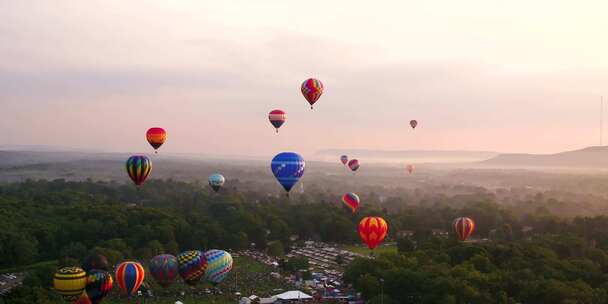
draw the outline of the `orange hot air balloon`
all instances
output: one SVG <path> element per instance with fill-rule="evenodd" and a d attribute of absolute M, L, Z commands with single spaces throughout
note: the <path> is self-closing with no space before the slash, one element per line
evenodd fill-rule
<path fill-rule="evenodd" d="M 378 246 L 385 238 L 388 232 L 388 224 L 383 218 L 379 217 L 364 217 L 360 222 L 358 226 L 358 231 L 361 238 L 364 243 L 372 250 Z"/>
<path fill-rule="evenodd" d="M 453 222 L 453 228 L 459 240 L 463 241 L 467 240 L 474 231 L 475 227 L 475 224 L 473 220 L 467 217 L 459 217 L 461 218 L 456 218 Z"/>
<path fill-rule="evenodd" d="M 415 129 L 418 123 L 417 120 L 411 120 L 410 122 L 410 126 L 414 129 Z"/>
<path fill-rule="evenodd" d="M 156 127 L 152 128 L 151 128 L 147 131 L 146 136 L 147 140 L 151 146 L 155 149 L 155 153 L 157 153 L 157 149 L 166 141 L 167 135 L 166 131 L 162 128 Z"/>
<path fill-rule="evenodd" d="M 409 174 L 413 173 L 413 172 L 415 168 L 416 167 L 412 164 L 408 164 L 406 167 L 406 171 L 407 170 Z"/>

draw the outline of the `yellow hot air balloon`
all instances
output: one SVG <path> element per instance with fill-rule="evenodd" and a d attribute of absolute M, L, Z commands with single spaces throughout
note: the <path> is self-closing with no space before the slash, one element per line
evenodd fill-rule
<path fill-rule="evenodd" d="M 78 267 L 65 267 L 60 269 L 55 273 L 53 283 L 54 281 L 54 289 L 63 297 L 66 302 L 71 303 L 76 301 L 82 295 L 86 285 L 87 278 L 86 272 L 82 269 Z"/>

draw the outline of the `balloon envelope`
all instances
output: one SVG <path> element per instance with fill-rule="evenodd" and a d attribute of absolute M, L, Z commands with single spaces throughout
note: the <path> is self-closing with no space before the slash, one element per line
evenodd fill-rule
<path fill-rule="evenodd" d="M 149 264 L 149 270 L 152 276 L 160 286 L 167 287 L 174 281 L 178 274 L 178 261 L 176 257 L 172 255 L 168 254 L 161 254 L 163 255 L 158 255 L 152 258 Z"/>
<path fill-rule="evenodd" d="M 88 272 L 86 286 L 86 292 L 92 304 L 96 304 L 100 303 L 105 296 L 110 292 L 113 286 L 113 280 L 109 272 L 102 270 L 94 269 Z"/>
<path fill-rule="evenodd" d="M 414 129 L 415 129 L 418 123 L 417 120 L 411 120 L 410 122 L 410 126 Z"/>
<path fill-rule="evenodd" d="M 146 138 L 150 145 L 156 150 L 166 141 L 167 135 L 166 131 L 162 128 L 156 127 L 149 129 L 146 134 Z"/>
<path fill-rule="evenodd" d="M 90 271 L 94 269 L 108 271 L 109 269 L 109 265 L 108 261 L 106 257 L 100 254 L 93 254 L 86 257 L 83 262 L 82 265 L 83 270 L 88 273 Z"/>
<path fill-rule="evenodd" d="M 57 293 L 61 295 L 66 302 L 71 303 L 76 301 L 80 298 L 84 291 L 86 286 L 87 279 L 86 272 L 82 269 L 78 267 L 65 267 L 58 270 L 54 275 L 53 284 L 55 289 Z"/>
<path fill-rule="evenodd" d="M 292 152 L 283 152 L 276 155 L 272 160 L 271 164 L 271 168 L 272 172 L 277 180 L 283 187 L 288 193 L 297 182 L 303 176 L 305 167 L 305 162 L 303 158 L 296 153 Z"/>
<path fill-rule="evenodd" d="M 188 285 L 194 285 L 204 276 L 207 266 L 207 261 L 204 255 L 201 251 L 196 250 L 192 251 L 188 251 L 180 253 L 177 257 L 178 261 L 178 270 L 180 275 Z"/>
<path fill-rule="evenodd" d="M 410 175 L 413 171 L 414 171 L 415 167 L 414 165 L 410 164 L 409 163 L 406 167 L 406 169 Z"/>
<path fill-rule="evenodd" d="M 116 269 L 115 274 L 116 280 L 121 290 L 127 295 L 134 295 L 144 281 L 145 273 L 144 269 L 140 263 L 134 262 L 128 261 L 130 262 L 124 262 L 118 265 Z"/>
<path fill-rule="evenodd" d="M 348 162 L 348 166 L 353 172 L 358 170 L 360 165 L 359 166 L 359 161 L 357 159 L 353 159 Z"/>
<path fill-rule="evenodd" d="M 342 165 L 346 165 L 348 162 L 348 156 L 346 155 L 343 155 L 340 157 L 340 161 L 344 164 Z"/>
<path fill-rule="evenodd" d="M 384 240 L 387 234 L 388 230 L 388 225 L 384 219 L 380 217 L 364 217 L 360 222 L 358 226 L 358 231 L 360 236 L 362 240 L 368 247 L 368 248 L 373 250 L 375 248 Z"/>
<path fill-rule="evenodd" d="M 269 119 L 270 123 L 274 126 L 278 134 L 278 129 L 283 125 L 286 120 L 286 114 L 283 110 L 275 109 L 269 113 Z"/>
<path fill-rule="evenodd" d="M 126 163 L 126 169 L 129 176 L 134 183 L 138 186 L 144 183 L 144 182 L 149 175 L 152 169 L 152 162 L 147 156 L 143 155 L 134 155 L 129 158 Z"/>
<path fill-rule="evenodd" d="M 353 193 L 347 193 L 342 196 L 342 201 L 345 205 L 351 209 L 354 214 L 358 208 L 360 203 L 360 199 L 357 194 Z"/>
<path fill-rule="evenodd" d="M 474 231 L 475 227 L 475 224 L 473 220 L 467 217 L 461 217 L 455 219 L 452 224 L 453 225 L 453 229 L 459 240 L 463 241 L 467 240 Z"/>
<path fill-rule="evenodd" d="M 233 265 L 233 260 L 230 254 L 223 250 L 211 249 L 213 250 L 206 251 L 204 254 L 208 264 L 205 274 L 205 278 L 211 282 L 217 284 L 223 281 L 227 276 L 232 269 Z"/>
<path fill-rule="evenodd" d="M 216 192 L 224 185 L 225 181 L 225 180 L 224 176 L 218 173 L 214 173 L 208 177 L 208 180 L 209 184 L 214 191 Z"/>
<path fill-rule="evenodd" d="M 320 97 L 323 94 L 324 88 L 323 84 L 319 80 L 312 78 L 303 81 L 301 88 L 301 91 L 305 98 L 311 106 L 311 110 L 314 104 Z"/>

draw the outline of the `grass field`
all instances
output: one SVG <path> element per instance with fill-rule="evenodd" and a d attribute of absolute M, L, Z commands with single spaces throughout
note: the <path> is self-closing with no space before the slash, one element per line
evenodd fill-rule
<path fill-rule="evenodd" d="M 369 248 L 365 246 L 353 245 L 348 245 L 350 246 L 345 246 L 344 249 L 350 251 L 364 255 L 369 255 L 371 251 L 372 252 Z M 396 245 L 390 245 L 388 246 L 379 246 L 373 250 L 374 254 L 376 255 L 384 253 L 396 253 L 397 249 Z"/>

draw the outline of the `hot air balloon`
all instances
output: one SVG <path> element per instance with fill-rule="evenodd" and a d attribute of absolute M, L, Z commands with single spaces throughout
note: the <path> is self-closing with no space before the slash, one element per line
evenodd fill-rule
<path fill-rule="evenodd" d="M 358 226 L 358 231 L 361 238 L 364 243 L 372 250 L 378 246 L 385 238 L 387 234 L 388 230 L 388 225 L 384 219 L 380 217 L 364 217 L 360 222 Z"/>
<path fill-rule="evenodd" d="M 84 270 L 78 267 L 65 267 L 58 270 L 54 275 L 53 284 L 54 282 L 54 288 L 63 298 L 67 303 L 72 303 L 78 300 L 84 292 L 87 280 L 86 273 Z"/>
<path fill-rule="evenodd" d="M 343 155 L 340 157 L 340 161 L 344 164 L 342 165 L 346 165 L 348 162 L 348 156 L 346 155 Z"/>
<path fill-rule="evenodd" d="M 142 155 L 134 155 L 129 158 L 126 163 L 126 169 L 129 176 L 135 184 L 138 186 L 142 185 L 150 173 L 152 169 L 152 163 L 150 159 L 146 156 Z"/>
<path fill-rule="evenodd" d="M 283 152 L 278 154 L 272 159 L 271 166 L 271 170 L 275 177 L 287 192 L 287 195 L 291 189 L 298 181 L 302 177 L 304 173 L 305 166 L 305 162 L 303 158 L 296 153 L 292 152 Z"/>
<path fill-rule="evenodd" d="M 88 273 L 93 269 L 100 270 L 108 271 L 109 270 L 109 266 L 108 261 L 106 257 L 100 254 L 93 254 L 86 257 L 83 262 L 82 265 L 83 270 Z"/>
<path fill-rule="evenodd" d="M 410 122 L 410 126 L 414 129 L 415 129 L 418 123 L 417 120 L 411 120 Z"/>
<path fill-rule="evenodd" d="M 323 94 L 324 88 L 323 84 L 319 80 L 312 78 L 306 80 L 302 83 L 301 90 L 302 93 L 311 106 L 311 110 L 314 104 L 320 97 Z"/>
<path fill-rule="evenodd" d="M 178 261 L 176 257 L 172 255 L 168 254 L 161 254 L 163 255 L 158 255 L 152 258 L 149 264 L 149 270 L 152 276 L 156 281 L 160 285 L 166 288 L 173 282 L 178 274 Z"/>
<path fill-rule="evenodd" d="M 157 149 L 166 141 L 167 136 L 166 132 L 163 128 L 155 127 L 149 129 L 146 134 L 147 141 L 148 141 L 150 145 L 154 148 L 155 152 L 156 153 L 157 153 Z"/>
<path fill-rule="evenodd" d="M 116 280 L 121 290 L 128 296 L 135 295 L 137 291 L 143 282 L 145 277 L 145 273 L 144 269 L 141 264 L 136 262 L 128 261 L 122 263 L 117 266 L 115 273 Z"/>
<path fill-rule="evenodd" d="M 269 113 L 269 120 L 271 124 L 275 127 L 277 133 L 278 133 L 278 129 L 283 125 L 286 119 L 286 114 L 284 111 L 277 109 L 273 110 Z"/>
<path fill-rule="evenodd" d="M 410 175 L 413 171 L 414 171 L 415 167 L 413 164 L 408 164 L 407 166 L 406 164 L 406 169 Z"/>
<path fill-rule="evenodd" d="M 357 194 L 353 193 L 347 193 L 342 196 L 342 202 L 351 209 L 354 214 L 358 208 L 360 203 L 360 199 Z"/>
<path fill-rule="evenodd" d="M 455 219 L 452 224 L 453 228 L 453 229 L 459 240 L 463 241 L 467 240 L 474 231 L 475 227 L 475 224 L 473 220 L 467 217 L 461 217 Z"/>
<path fill-rule="evenodd" d="M 225 177 L 218 173 L 214 173 L 209 176 L 208 179 L 209 184 L 214 191 L 216 192 L 223 186 L 225 182 Z"/>
<path fill-rule="evenodd" d="M 348 167 L 354 172 L 358 170 L 360 166 L 359 163 L 360 162 L 356 159 L 353 159 L 348 162 Z"/>
<path fill-rule="evenodd" d="M 204 255 L 201 251 L 195 250 L 193 251 L 188 251 L 180 253 L 177 257 L 178 261 L 178 270 L 180 275 L 184 280 L 188 284 L 193 286 L 204 276 L 207 266 L 207 261 Z"/>
<path fill-rule="evenodd" d="M 110 274 L 106 271 L 94 269 L 89 272 L 87 276 L 86 287 L 86 293 L 92 304 L 96 304 L 100 303 L 105 296 L 110 292 L 113 286 L 113 280 Z"/>
<path fill-rule="evenodd" d="M 85 290 L 78 299 L 74 302 L 71 303 L 76 304 L 93 304 L 93 303 L 87 294 L 87 293 Z"/>
<path fill-rule="evenodd" d="M 232 269 L 233 265 L 233 260 L 230 254 L 223 250 L 211 249 L 213 250 L 206 251 L 204 254 L 207 261 L 207 268 L 205 274 L 206 279 L 214 284 L 218 284 L 224 280 Z"/>

